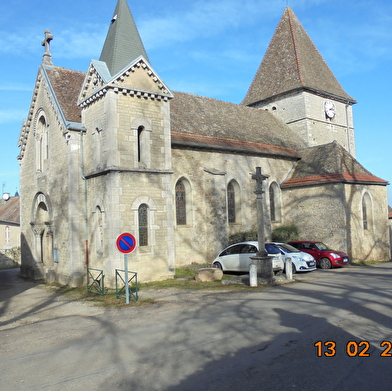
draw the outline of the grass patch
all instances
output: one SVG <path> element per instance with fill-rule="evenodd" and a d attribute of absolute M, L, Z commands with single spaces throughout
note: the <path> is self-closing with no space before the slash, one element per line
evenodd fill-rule
<path fill-rule="evenodd" d="M 97 306 L 116 308 L 119 308 L 131 306 L 139 307 L 149 305 L 156 303 L 156 301 L 152 299 L 141 299 L 140 296 L 137 302 L 130 295 L 130 303 L 126 305 L 124 297 L 117 298 L 115 290 L 107 289 L 104 296 L 90 292 L 87 292 L 86 286 L 74 288 L 67 286 L 63 286 L 56 283 L 48 285 L 44 285 L 45 288 L 51 291 L 60 296 L 62 296 L 69 301 L 82 301 L 86 302 L 91 303 Z"/>
<path fill-rule="evenodd" d="M 350 265 L 355 266 L 369 266 L 386 263 L 391 262 L 391 260 L 386 260 L 388 261 L 355 261 L 350 263 Z"/>
<path fill-rule="evenodd" d="M 191 290 L 211 290 L 242 291 L 264 289 L 264 287 L 252 288 L 247 285 L 239 283 L 237 284 L 224 284 L 220 281 L 206 282 L 197 282 L 195 278 L 198 268 L 196 267 L 185 267 L 181 268 L 176 268 L 174 278 L 165 280 L 138 284 L 139 293 L 144 290 L 155 289 L 168 289 L 173 288 Z M 150 305 L 157 303 L 156 299 L 140 298 L 136 302 L 130 295 L 130 303 L 126 305 L 124 297 L 116 298 L 116 292 L 112 289 L 107 289 L 104 296 L 90 292 L 88 293 L 85 285 L 77 288 L 73 288 L 55 283 L 47 285 L 41 285 L 45 288 L 56 294 L 65 298 L 69 301 L 84 301 L 98 306 L 114 308 L 120 308 L 132 306 L 139 307 Z M 232 279 L 231 275 L 224 275 L 222 279 Z M 162 297 L 166 296 L 163 291 Z"/>

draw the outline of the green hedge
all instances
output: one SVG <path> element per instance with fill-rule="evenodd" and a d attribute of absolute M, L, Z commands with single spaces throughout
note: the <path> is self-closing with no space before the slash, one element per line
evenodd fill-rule
<path fill-rule="evenodd" d="M 272 235 L 272 241 L 279 242 L 285 242 L 298 240 L 298 228 L 294 225 L 285 225 L 287 226 L 282 226 L 277 228 L 273 230 Z"/>
<path fill-rule="evenodd" d="M 229 245 L 232 244 L 245 241 L 250 241 L 252 240 L 257 241 L 258 239 L 257 231 L 248 231 L 244 232 L 239 232 L 235 234 L 229 236 Z"/>

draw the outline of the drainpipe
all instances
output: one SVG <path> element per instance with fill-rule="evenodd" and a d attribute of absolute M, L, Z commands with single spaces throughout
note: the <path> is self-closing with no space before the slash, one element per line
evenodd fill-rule
<path fill-rule="evenodd" d="M 83 137 L 83 130 L 81 130 L 80 133 L 80 137 L 81 159 L 81 178 L 83 179 L 84 183 L 84 208 L 85 230 L 85 262 L 86 268 L 89 268 L 89 246 L 88 239 L 89 235 L 88 228 L 88 223 L 87 202 L 87 181 L 84 174 L 84 158 Z"/>

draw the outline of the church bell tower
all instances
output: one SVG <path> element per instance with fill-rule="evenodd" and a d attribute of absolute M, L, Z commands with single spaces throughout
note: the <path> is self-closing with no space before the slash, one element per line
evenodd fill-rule
<path fill-rule="evenodd" d="M 248 106 L 270 111 L 281 119 L 303 139 L 308 147 L 325 144 L 336 141 L 355 157 L 355 145 L 352 106 L 356 101 L 345 92 L 313 43 L 291 8 L 287 7 L 279 23 L 252 83 L 242 103 Z"/>

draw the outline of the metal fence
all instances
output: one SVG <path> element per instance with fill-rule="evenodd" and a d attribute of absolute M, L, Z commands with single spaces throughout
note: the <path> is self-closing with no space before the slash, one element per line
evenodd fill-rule
<path fill-rule="evenodd" d="M 125 297 L 126 293 L 125 282 L 126 284 L 125 275 L 125 270 L 116 269 L 116 298 Z M 137 273 L 128 271 L 128 285 L 129 297 L 135 299 L 133 300 L 138 301 L 138 286 Z"/>
<path fill-rule="evenodd" d="M 105 295 L 104 279 L 104 275 L 103 270 L 95 269 L 91 268 L 87 268 L 87 291 L 93 293 L 98 294 L 102 296 Z"/>

